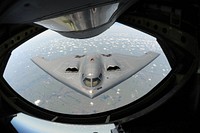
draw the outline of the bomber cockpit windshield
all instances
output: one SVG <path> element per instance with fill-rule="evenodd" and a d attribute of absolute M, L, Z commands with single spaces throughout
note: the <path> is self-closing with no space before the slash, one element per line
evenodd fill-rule
<path fill-rule="evenodd" d="M 92 85 L 91 79 L 87 78 L 86 77 L 83 81 L 84 83 L 87 87 L 91 87 Z"/>
<path fill-rule="evenodd" d="M 95 86 L 100 85 L 98 84 L 102 81 L 98 78 L 94 78 L 90 79 L 91 78 L 85 78 L 83 81 L 86 86 L 89 87 L 97 87 Z"/>
<path fill-rule="evenodd" d="M 13 89 L 16 92 L 28 101 L 39 107 L 55 112 L 72 115 L 80 115 L 97 114 L 117 109 L 127 105 L 139 99 L 148 93 L 167 76 L 171 69 L 168 61 L 160 46 L 155 38 L 132 28 L 118 23 L 116 23 L 107 30 L 98 36 L 86 39 L 73 39 L 65 37 L 51 30 L 47 30 L 28 40 L 12 51 L 12 53 L 5 68 L 3 76 L 6 81 Z M 152 51 L 160 54 L 157 58 L 140 71 L 121 83 L 104 92 L 105 85 L 115 79 L 125 76 L 121 73 L 126 71 L 122 64 L 119 68 L 117 63 L 110 62 L 114 59 L 116 53 L 121 55 L 134 56 L 141 56 L 149 51 Z M 55 74 L 62 74 L 62 77 L 67 79 L 73 80 L 73 85 L 77 86 L 78 89 L 88 93 L 89 97 L 82 94 L 75 90 L 71 87 L 64 84 L 51 76 L 36 65 L 31 59 L 39 56 L 43 57 L 48 61 L 53 61 L 56 59 L 61 59 L 61 56 L 70 61 L 63 62 L 64 65 L 56 67 L 44 64 L 56 70 L 51 72 L 59 71 Z M 102 56 L 100 65 L 95 69 L 93 75 L 90 75 L 90 71 L 85 71 L 84 63 L 80 63 L 85 59 L 82 57 L 95 53 L 97 53 Z M 97 60 L 91 61 L 89 63 L 94 64 Z M 126 63 L 126 60 L 119 60 L 122 62 Z M 19 43 L 19 41 L 14 41 L 14 43 Z M 122 74 L 117 76 L 115 75 L 120 73 Z M 96 97 L 95 94 L 101 94 Z M 18 34 L 17 36 L 12 38 L 18 38 Z M 83 56 L 75 56 L 77 55 L 85 55 Z M 69 58 L 67 57 L 72 57 L 73 59 Z M 76 63 L 70 63 L 74 61 Z"/>
<path fill-rule="evenodd" d="M 97 87 L 95 86 L 99 85 L 100 81 L 100 79 L 98 78 L 93 78 L 92 81 L 92 87 Z"/>

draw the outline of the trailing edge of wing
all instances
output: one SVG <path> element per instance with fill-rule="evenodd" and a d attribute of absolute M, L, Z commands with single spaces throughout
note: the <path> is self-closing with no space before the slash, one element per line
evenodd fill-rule
<path fill-rule="evenodd" d="M 105 72 L 105 75 L 106 79 L 104 80 L 104 84 L 101 86 L 105 89 L 100 93 L 102 93 L 115 86 L 126 80 L 136 73 L 142 69 L 150 63 L 159 56 L 159 54 L 154 52 L 149 52 L 141 56 L 133 56 L 118 54 L 113 54 L 113 57 L 117 62 L 120 66 L 119 67 L 121 68 L 120 71 L 112 72 Z"/>
<path fill-rule="evenodd" d="M 102 56 L 101 60 L 103 65 L 102 69 L 103 73 L 102 73 L 104 78 L 103 78 L 101 86 L 99 88 L 101 89 L 95 89 L 91 91 L 92 93 L 86 89 L 82 85 L 81 81 L 82 75 L 84 72 L 81 68 L 83 61 L 82 57 L 70 56 L 63 57 L 55 59 L 50 61 L 46 60 L 42 57 L 36 57 L 32 58 L 32 61 L 43 70 L 59 81 L 71 88 L 82 94 L 87 96 L 88 97 L 93 98 L 116 86 L 117 85 L 126 80 L 146 66 L 159 56 L 159 54 L 151 51 L 141 56 L 137 56 L 118 54 L 113 54 L 108 56 L 102 55 Z M 80 68 L 81 71 L 79 71 L 79 66 Z M 70 69 L 65 69 L 68 68 Z M 67 72 L 65 71 L 68 70 Z"/>

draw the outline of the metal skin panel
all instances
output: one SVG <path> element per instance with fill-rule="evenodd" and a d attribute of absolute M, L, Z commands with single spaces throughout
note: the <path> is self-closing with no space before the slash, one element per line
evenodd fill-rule
<path fill-rule="evenodd" d="M 115 86 L 126 80 L 146 66 L 154 60 L 160 54 L 153 52 L 148 52 L 141 56 L 135 56 L 119 54 L 117 53 L 106 55 L 95 53 L 97 54 L 90 54 L 83 56 L 69 56 L 61 57 L 57 59 L 50 61 L 47 60 L 42 57 L 35 57 L 31 60 L 42 69 L 49 74 L 54 78 L 71 88 L 84 95 L 90 98 L 93 98 L 105 92 Z"/>

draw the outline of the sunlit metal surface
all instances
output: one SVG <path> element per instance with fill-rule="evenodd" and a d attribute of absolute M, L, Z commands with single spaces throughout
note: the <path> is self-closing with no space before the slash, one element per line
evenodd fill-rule
<path fill-rule="evenodd" d="M 86 9 L 82 11 L 77 12 L 70 14 L 68 14 L 54 18 L 41 21 L 35 23 L 43 26 L 50 29 L 57 31 L 81 31 L 91 29 L 102 25 L 108 22 L 109 20 L 115 12 L 117 10 L 119 3 L 116 3 L 112 4 L 106 5 L 99 7 L 95 7 L 90 9 Z"/>
<path fill-rule="evenodd" d="M 97 53 L 89 55 L 85 55 L 85 57 L 76 59 L 76 55 L 61 57 L 51 61 L 47 60 L 43 57 L 35 57 L 31 60 L 39 67 L 54 78 L 60 82 L 71 88 L 79 93 L 84 95 L 92 99 L 111 89 L 134 75 L 145 67 L 159 56 L 159 54 L 151 51 L 141 56 L 131 56 L 114 53 L 110 57 L 106 57 L 102 55 Z M 69 69 L 74 66 L 72 65 L 75 64 L 75 68 L 79 63 L 79 71 L 73 72 L 75 71 L 67 72 L 66 73 L 66 69 Z M 118 69 L 111 68 L 112 62 L 115 62 Z M 101 81 L 99 77 L 101 77 Z"/>
<path fill-rule="evenodd" d="M 133 102 L 144 96 L 149 92 L 170 72 L 171 68 L 166 57 L 155 38 L 131 28 L 117 23 L 115 23 L 111 28 L 100 35 L 89 39 L 73 39 L 64 37 L 57 33 L 49 30 L 42 33 L 26 42 L 14 50 L 9 60 L 3 75 L 5 79 L 16 92 L 32 103 L 40 107 L 56 112 L 79 115 L 86 114 L 93 114 L 112 110 L 123 106 Z M 93 53 L 95 52 L 107 55 L 114 53 L 118 53 L 139 56 L 149 51 L 150 50 L 160 53 L 159 57 L 142 70 L 134 75 L 129 79 L 115 87 L 111 89 L 107 92 L 93 99 L 91 99 L 78 93 L 70 88 L 60 83 L 35 65 L 30 59 L 36 56 L 43 56 L 49 60 L 66 55 L 84 55 L 88 53 Z"/>
<path fill-rule="evenodd" d="M 116 125 L 112 124 L 108 124 L 94 125 L 84 125 L 66 124 L 58 123 L 44 120 L 33 117 L 22 113 L 18 113 L 11 121 L 12 124 L 15 129 L 20 133 L 58 133 L 56 132 L 63 133 L 102 133 L 110 133 L 113 128 L 114 130 L 115 126 Z"/>

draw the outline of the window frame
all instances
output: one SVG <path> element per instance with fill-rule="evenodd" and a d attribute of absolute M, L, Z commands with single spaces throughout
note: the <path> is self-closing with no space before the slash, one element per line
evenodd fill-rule
<path fill-rule="evenodd" d="M 152 91 L 143 97 L 136 101 L 132 103 L 116 109 L 96 114 L 86 115 L 71 115 L 58 113 L 46 110 L 33 104 L 29 102 L 14 91 L 4 79 L 3 76 L 0 77 L 0 81 L 1 87 L 0 94 L 3 101 L 12 109 L 14 114 L 21 112 L 32 115 L 36 117 L 52 121 L 76 124 L 97 124 L 118 122 L 123 123 L 137 118 L 141 116 L 141 114 L 146 114 L 154 109 L 158 107 L 172 97 L 175 93 L 179 91 L 186 81 L 188 81 L 191 76 L 196 70 L 196 64 L 197 64 L 196 60 L 192 57 L 193 53 L 191 53 L 183 48 L 179 49 L 180 46 L 172 42 L 161 35 L 157 34 L 153 35 L 157 37 L 159 43 L 163 49 L 165 53 L 168 58 L 169 62 L 172 66 L 172 71 L 166 76 L 164 80 L 159 83 Z M 12 51 L 14 49 L 27 40 L 31 38 L 45 30 L 46 29 L 39 27 L 31 26 L 27 28 L 16 34 L 0 45 L 3 47 L 0 55 L 0 59 L 2 63 L 0 67 L 1 67 L 1 76 L 3 72 L 6 66 L 6 62 L 7 62 Z M 181 64 L 176 64 L 175 59 L 178 57 L 175 55 L 179 53 L 183 54 L 185 53 L 190 56 L 189 59 L 192 58 L 190 65 L 185 73 L 184 77 L 179 80 L 175 77 L 182 71 L 179 68 Z M 169 47 L 173 45 L 175 47 Z M 176 54 L 175 51 L 179 51 Z M 135 27 L 131 26 L 129 23 L 130 27 Z M 17 37 L 20 36 L 20 39 Z"/>

